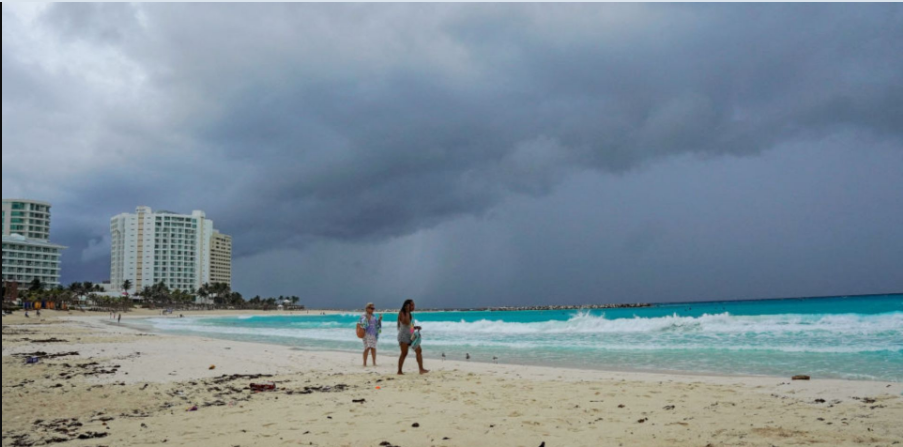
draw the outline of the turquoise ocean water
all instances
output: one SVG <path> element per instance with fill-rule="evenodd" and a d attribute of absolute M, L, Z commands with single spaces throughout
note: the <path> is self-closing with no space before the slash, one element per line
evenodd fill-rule
<path fill-rule="evenodd" d="M 671 371 L 708 374 L 788 376 L 805 373 L 814 377 L 903 382 L 903 294 L 877 296 L 657 305 L 651 308 L 596 311 L 479 312 L 414 313 L 423 328 L 425 357 L 436 361 L 442 353 L 455 360 L 463 360 L 468 352 L 475 361 L 489 362 L 496 356 L 501 363 L 627 371 Z M 184 319 L 158 318 L 146 321 L 158 331 L 233 340 L 281 344 L 301 349 L 358 352 L 363 348 L 354 331 L 358 314 L 330 316 L 282 316 Z M 386 314 L 380 346 L 383 353 L 398 353 L 394 314 Z"/>

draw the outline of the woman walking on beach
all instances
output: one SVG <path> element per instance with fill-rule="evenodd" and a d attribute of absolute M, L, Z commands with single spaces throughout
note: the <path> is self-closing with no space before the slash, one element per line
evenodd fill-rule
<path fill-rule="evenodd" d="M 383 318 L 381 314 L 378 318 L 374 316 L 375 306 L 373 303 L 368 303 L 366 307 L 366 312 L 361 318 L 358 325 L 365 333 L 363 340 L 364 346 L 364 350 L 363 357 L 364 367 L 367 367 L 368 359 L 368 354 L 372 355 L 373 365 L 375 368 L 377 365 L 377 350 L 378 340 L 381 330 Z"/>
<path fill-rule="evenodd" d="M 411 348 L 415 350 L 417 362 L 419 366 L 420 374 L 426 374 L 430 372 L 423 367 L 423 361 L 422 350 L 419 343 L 415 343 L 415 332 L 423 329 L 418 326 L 413 326 L 415 323 L 412 312 L 415 310 L 415 304 L 413 300 L 406 300 L 399 314 L 398 319 L 398 339 L 401 349 L 401 355 L 399 359 L 398 375 L 404 375 L 403 368 L 406 359 Z M 419 338 L 419 331 L 416 337 Z"/>

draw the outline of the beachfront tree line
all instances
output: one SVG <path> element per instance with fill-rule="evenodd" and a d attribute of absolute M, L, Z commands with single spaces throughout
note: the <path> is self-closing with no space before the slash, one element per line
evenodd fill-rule
<path fill-rule="evenodd" d="M 65 288 L 61 286 L 48 289 L 36 278 L 25 291 L 20 291 L 19 298 L 26 303 L 53 303 L 56 309 L 73 309 L 115 311 L 128 311 L 137 305 L 150 309 L 206 310 L 225 309 L 250 310 L 275 310 L 282 306 L 290 308 L 304 308 L 299 306 L 300 298 L 296 296 L 272 298 L 262 298 L 258 296 L 246 301 L 240 293 L 234 292 L 226 283 L 205 284 L 197 290 L 184 291 L 170 288 L 162 282 L 145 288 L 131 295 L 133 283 L 127 280 L 122 285 L 123 294 L 120 298 L 101 295 L 104 291 L 101 285 L 90 282 L 75 282 Z"/>
<path fill-rule="evenodd" d="M 142 303 L 146 308 L 189 309 L 225 309 L 248 310 L 276 310 L 279 306 L 291 303 L 286 307 L 299 308 L 300 298 L 296 296 L 288 297 L 269 298 L 263 299 L 259 295 L 247 301 L 240 293 L 232 291 L 228 285 L 223 283 L 205 284 L 196 291 L 171 290 L 163 283 L 159 283 L 152 286 L 146 287 L 136 294 L 142 298 Z M 195 301 L 195 297 L 201 298 L 200 302 Z"/>
<path fill-rule="evenodd" d="M 20 289 L 19 298 L 23 303 L 27 303 L 33 307 L 40 303 L 44 307 L 52 304 L 55 309 L 74 309 L 87 307 L 96 308 L 101 308 L 105 310 L 126 311 L 133 307 L 131 300 L 98 295 L 105 291 L 101 285 L 90 282 L 75 282 L 66 287 L 59 285 L 48 289 L 40 280 L 34 279 L 24 291 Z"/>

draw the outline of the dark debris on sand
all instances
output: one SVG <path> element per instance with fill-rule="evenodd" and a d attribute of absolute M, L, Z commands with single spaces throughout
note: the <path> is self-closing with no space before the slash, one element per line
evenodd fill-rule
<path fill-rule="evenodd" d="M 31 343 L 38 344 L 60 343 L 69 343 L 69 341 L 67 340 L 58 339 L 54 337 L 54 338 L 47 339 L 41 340 L 32 340 Z"/>
<path fill-rule="evenodd" d="M 231 406 L 257 398 L 266 398 L 267 394 L 256 395 L 248 384 L 259 379 L 272 380 L 275 376 L 266 374 L 247 375 L 225 375 L 217 378 L 164 385 L 135 384 L 135 393 L 152 392 L 170 397 L 167 402 L 154 405 L 150 408 L 135 409 L 118 415 L 119 419 L 149 418 L 159 413 L 168 413 L 186 403 L 201 409 Z M 99 412 L 80 420 L 76 418 L 47 420 L 37 420 L 25 430 L 3 432 L 3 446 L 26 447 L 64 444 L 72 442 L 82 443 L 111 436 L 107 423 L 113 421 L 113 417 Z M 65 383 L 72 387 L 81 386 L 70 382 L 74 378 L 114 374 L 119 371 L 120 365 L 109 366 L 89 361 L 84 363 L 55 363 L 53 367 L 63 369 L 56 377 L 58 388 Z M 302 396 L 317 393 L 339 393 L 348 391 L 354 388 L 344 384 L 316 386 L 310 385 L 293 389 L 284 387 L 289 383 L 282 381 L 280 389 L 273 398 L 277 399 L 281 396 Z M 77 352 L 49 354 L 42 351 L 20 355 L 51 359 L 70 356 L 79 356 Z M 99 385 L 85 385 L 88 390 L 127 386 L 124 382 Z M 23 388 L 36 383 L 30 380 L 17 385 L 3 388 Z"/>
<path fill-rule="evenodd" d="M 265 375 L 261 374 L 255 375 L 239 375 L 224 375 L 217 378 L 213 379 L 213 384 L 223 384 L 239 380 L 257 380 L 263 378 L 271 378 L 275 376 L 271 375 Z"/>
<path fill-rule="evenodd" d="M 9 446 L 16 447 L 26 447 L 67 443 L 73 441 L 80 440 L 101 439 L 110 435 L 106 432 L 81 431 L 85 425 L 76 418 L 69 419 L 57 419 L 50 421 L 38 420 L 34 422 L 31 433 L 11 433 L 8 437 L 12 442 Z M 113 418 L 103 418 L 108 421 L 113 420 Z M 4 435 L 4 441 L 8 436 Z"/>

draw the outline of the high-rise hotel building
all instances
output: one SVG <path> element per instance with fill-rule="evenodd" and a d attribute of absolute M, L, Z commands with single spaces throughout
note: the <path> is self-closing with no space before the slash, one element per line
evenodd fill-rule
<path fill-rule="evenodd" d="M 46 289 L 60 285 L 60 261 L 62 250 L 67 248 L 50 242 L 50 211 L 51 207 L 49 203 L 31 200 L 2 199 L 2 281 L 7 282 L 15 282 L 25 286 L 38 278 Z"/>
<path fill-rule="evenodd" d="M 111 218 L 111 284 L 114 290 L 120 291 L 126 279 L 132 282 L 132 293 L 161 282 L 173 290 L 195 291 L 205 284 L 214 282 L 215 272 L 227 263 L 231 287 L 231 239 L 228 259 L 215 253 L 214 247 L 217 241 L 224 236 L 214 229 L 212 220 L 207 219 L 203 211 L 195 211 L 189 216 L 166 211 L 153 211 L 148 207 L 138 207 L 135 214 L 121 214 Z"/>
<path fill-rule="evenodd" d="M 211 272 L 210 284 L 218 283 L 223 284 L 232 285 L 232 240 L 231 236 L 222 234 L 215 230 L 211 242 L 210 270 Z"/>

